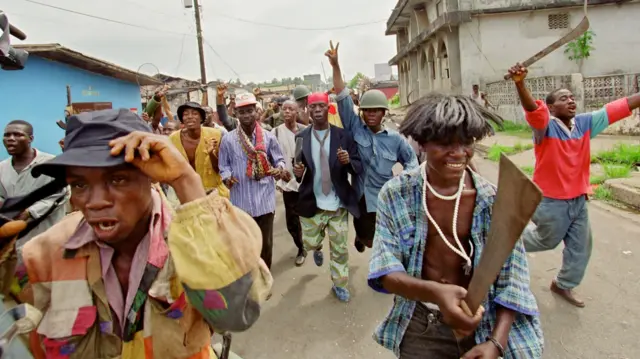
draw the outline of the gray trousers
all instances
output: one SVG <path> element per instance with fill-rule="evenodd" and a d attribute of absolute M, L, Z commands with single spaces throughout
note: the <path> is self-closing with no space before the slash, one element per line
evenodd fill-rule
<path fill-rule="evenodd" d="M 474 336 L 472 335 L 459 341 L 455 337 L 452 329 L 446 324 L 442 323 L 442 317 L 439 311 L 428 309 L 423 303 L 417 303 L 416 308 L 413 314 L 400 346 L 400 359 L 458 359 L 476 345 Z"/>
<path fill-rule="evenodd" d="M 524 244 L 527 252 L 536 252 L 554 249 L 563 241 L 564 245 L 562 267 L 557 276 L 557 286 L 563 289 L 571 289 L 577 287 L 583 279 L 592 251 L 592 232 L 589 224 L 586 196 L 582 196 L 569 200 L 560 200 L 544 197 L 536 211 L 533 218 L 536 228 L 532 230 L 526 230 L 523 234 Z"/>

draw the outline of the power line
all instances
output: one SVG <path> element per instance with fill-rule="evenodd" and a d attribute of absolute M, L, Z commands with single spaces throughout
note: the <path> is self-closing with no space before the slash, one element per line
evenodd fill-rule
<path fill-rule="evenodd" d="M 78 15 L 100 20 L 112 23 L 143 29 L 152 31 L 156 32 L 160 32 L 183 36 L 186 35 L 190 36 L 194 36 L 193 34 L 189 34 L 176 32 L 165 30 L 152 28 L 136 24 L 129 23 L 117 20 L 102 17 L 84 13 L 77 11 L 43 3 L 38 2 L 33 0 L 24 0 L 24 1 L 35 4 L 55 9 L 61 11 L 72 13 Z"/>
<path fill-rule="evenodd" d="M 185 41 L 186 37 L 186 33 L 182 38 L 181 48 L 179 57 L 178 62 L 178 63 L 176 66 L 175 73 L 178 73 L 178 71 L 182 62 L 182 60 L 183 54 Z"/>
<path fill-rule="evenodd" d="M 256 25 L 284 29 L 288 30 L 303 31 L 325 31 L 340 30 L 355 27 L 365 26 L 375 24 L 383 23 L 387 21 L 386 19 L 379 20 L 367 22 L 344 25 L 340 26 L 321 28 L 307 28 L 290 26 L 268 23 L 259 22 L 251 20 L 244 19 L 224 14 L 219 13 L 215 13 L 211 16 L 216 16 L 233 20 L 240 22 Z"/>
<path fill-rule="evenodd" d="M 207 40 L 203 38 L 204 43 L 208 46 L 221 61 L 238 77 L 236 78 L 240 78 L 240 75 L 234 70 L 232 66 L 227 63 L 213 47 Z"/>

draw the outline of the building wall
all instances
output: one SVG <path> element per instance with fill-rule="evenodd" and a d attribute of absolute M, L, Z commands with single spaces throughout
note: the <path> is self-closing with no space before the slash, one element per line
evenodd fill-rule
<path fill-rule="evenodd" d="M 99 75 L 62 64 L 37 57 L 31 55 L 24 70 L 20 71 L 0 71 L 0 109 L 0 122 L 4 127 L 10 120 L 21 119 L 30 122 L 34 128 L 34 147 L 46 152 L 56 154 L 60 153 L 58 142 L 64 136 L 64 132 L 56 124 L 56 120 L 64 120 L 64 110 L 67 104 L 66 89 L 67 85 L 71 86 L 71 92 L 72 102 L 112 102 L 114 108 L 136 108 L 141 110 L 140 91 L 137 84 Z M 3 146 L 0 150 L 0 159 L 7 158 L 7 154 Z"/>
<path fill-rule="evenodd" d="M 541 50 L 566 34 L 582 20 L 583 16 L 582 8 L 566 8 L 549 11 L 524 12 L 481 16 L 474 17 L 470 23 L 461 24 L 459 29 L 462 79 L 464 90 L 471 91 L 471 84 L 478 83 L 482 84 L 500 80 L 509 67 Z M 590 7 L 588 11 L 592 31 L 596 34 L 593 44 L 595 48 L 590 58 L 584 61 L 581 72 L 586 76 L 596 76 L 619 73 L 633 73 L 640 72 L 640 63 L 632 60 L 640 56 L 640 47 L 631 34 L 640 33 L 640 22 L 636 21 L 640 13 L 640 3 L 626 3 L 622 5 L 607 5 Z M 532 66 L 530 70 L 532 76 L 543 76 L 564 75 L 580 72 L 579 64 L 568 59 L 563 49 L 558 49 Z M 549 29 L 548 22 L 549 14 L 569 13 L 569 29 Z M 623 29 L 616 30 L 614 24 L 624 24 Z"/>

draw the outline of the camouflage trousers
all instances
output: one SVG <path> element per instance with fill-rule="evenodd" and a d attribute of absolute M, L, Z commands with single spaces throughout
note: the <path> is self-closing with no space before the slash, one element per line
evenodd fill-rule
<path fill-rule="evenodd" d="M 329 236 L 330 258 L 330 269 L 332 281 L 336 287 L 347 288 L 349 273 L 348 259 L 349 255 L 348 250 L 348 213 L 346 209 L 341 208 L 336 211 L 329 211 L 319 210 L 314 217 L 308 218 L 300 217 L 300 219 L 303 235 L 303 241 L 305 250 L 309 251 L 321 249 L 325 237 Z"/>

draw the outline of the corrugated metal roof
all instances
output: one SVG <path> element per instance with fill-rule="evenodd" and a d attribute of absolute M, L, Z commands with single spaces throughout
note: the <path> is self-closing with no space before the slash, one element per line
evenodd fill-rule
<path fill-rule="evenodd" d="M 15 48 L 25 50 L 33 56 L 37 56 L 43 58 L 53 61 L 66 64 L 71 66 L 102 75 L 141 85 L 162 85 L 162 81 L 154 78 L 90 56 L 85 55 L 79 52 L 70 49 L 58 44 L 22 44 L 18 45 L 14 45 Z"/>

